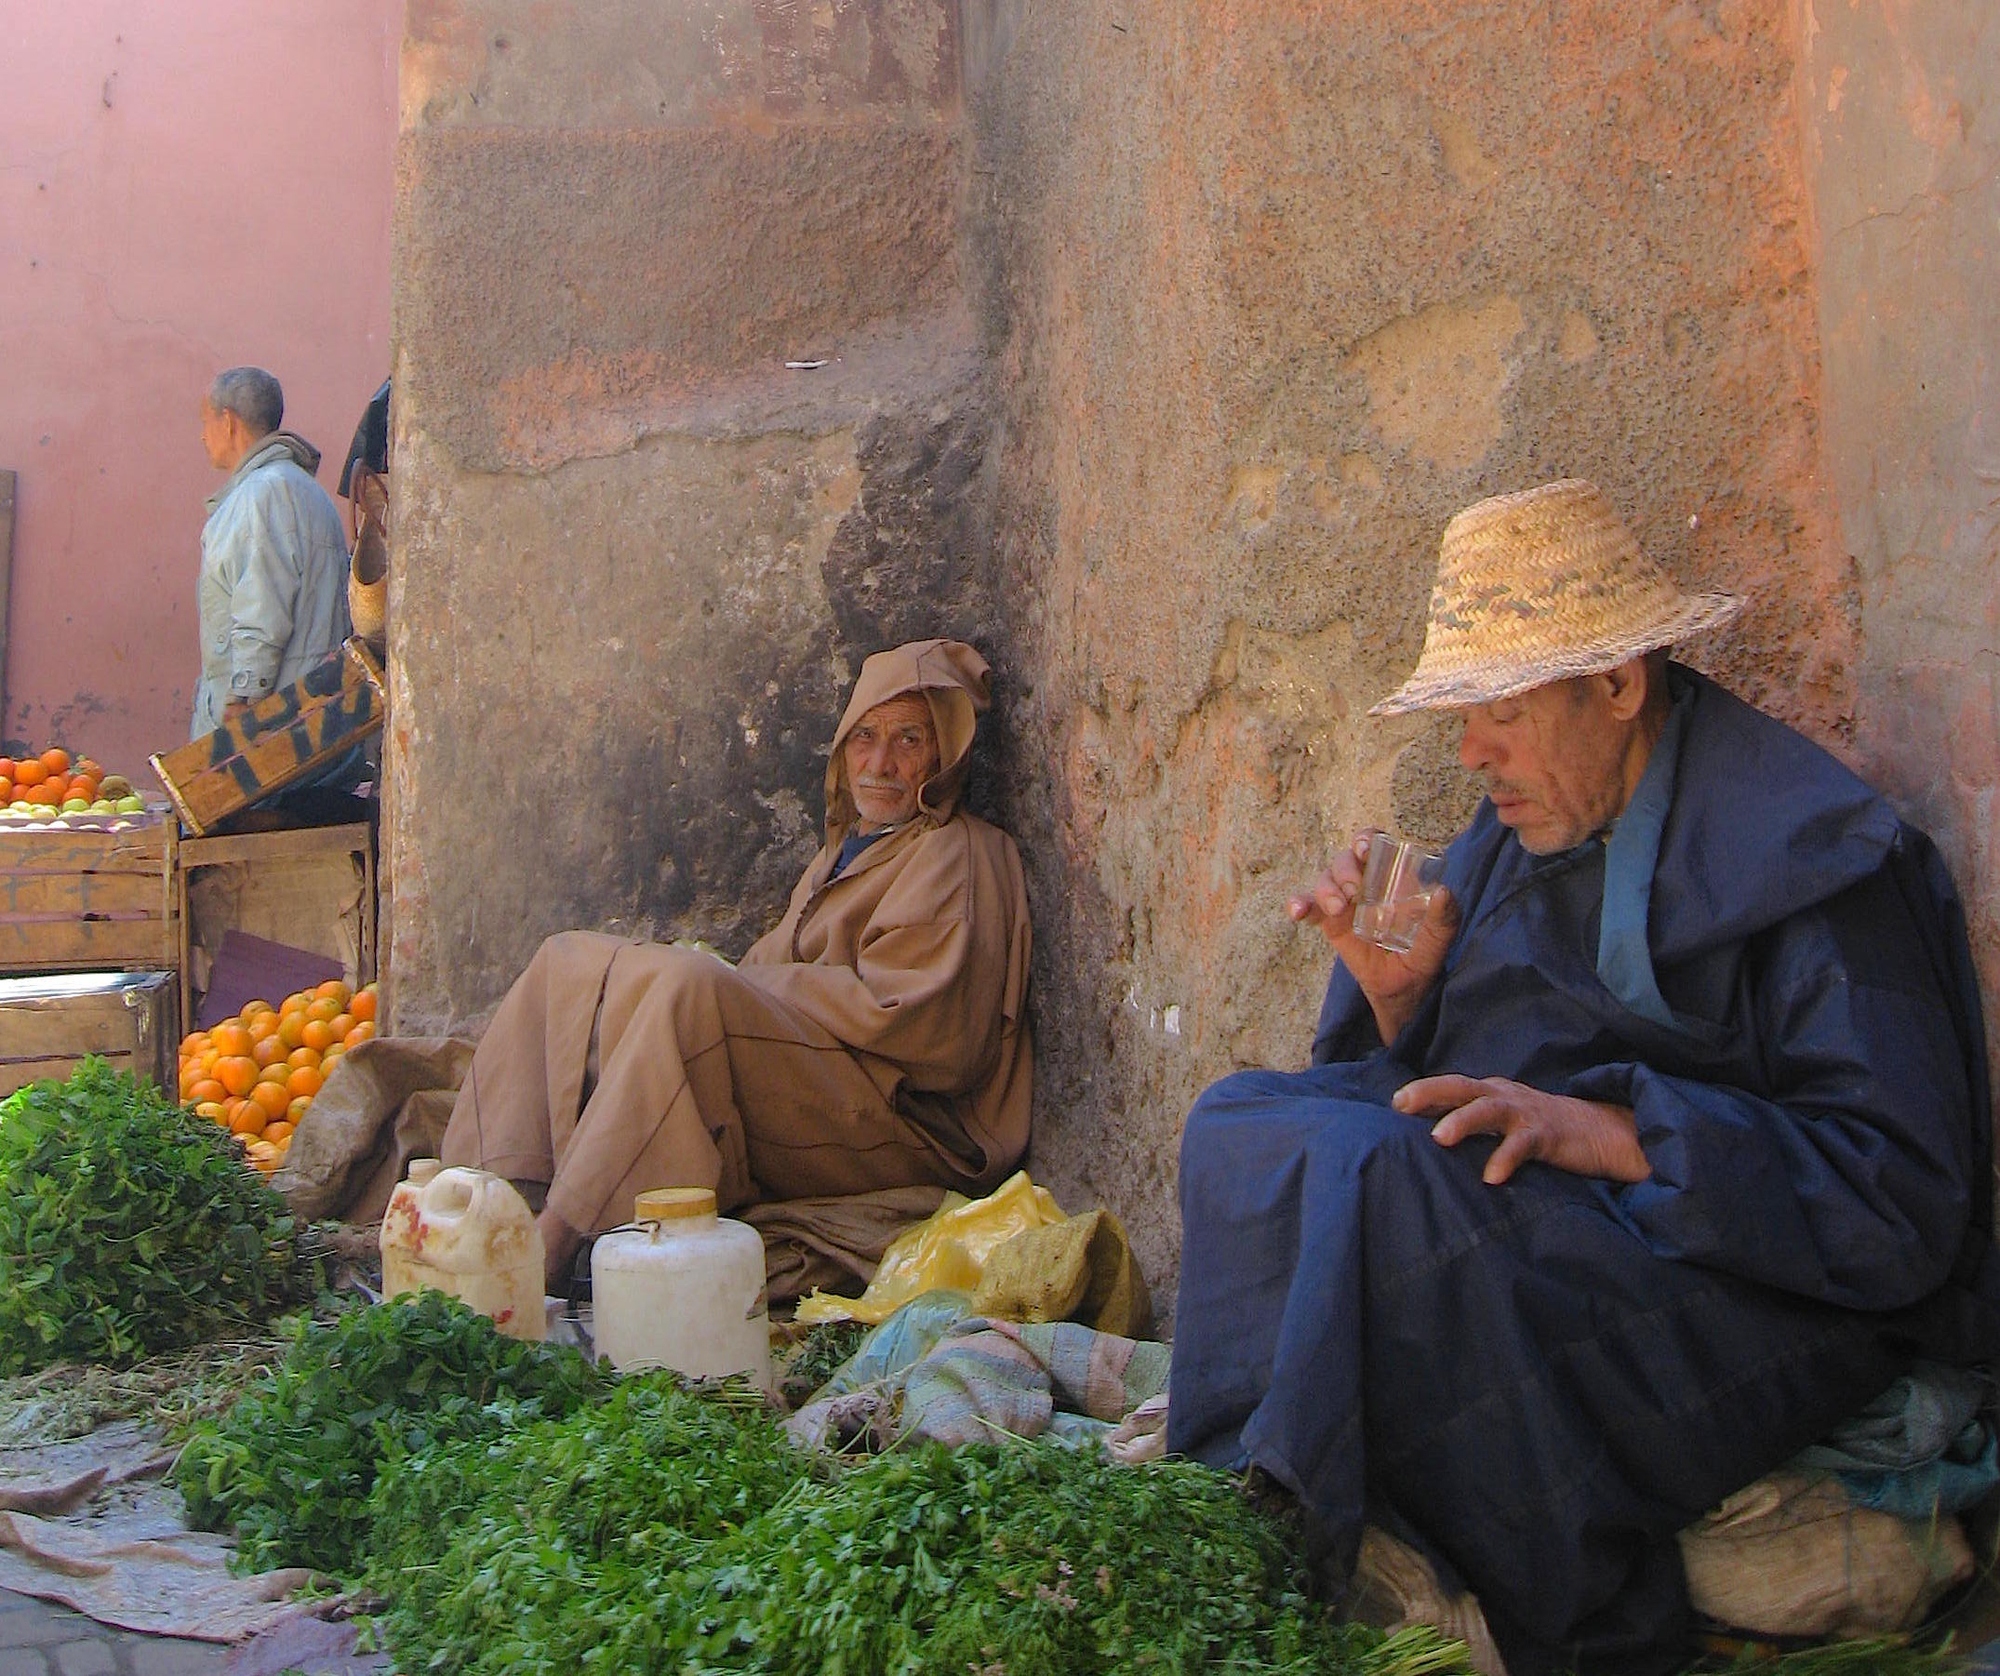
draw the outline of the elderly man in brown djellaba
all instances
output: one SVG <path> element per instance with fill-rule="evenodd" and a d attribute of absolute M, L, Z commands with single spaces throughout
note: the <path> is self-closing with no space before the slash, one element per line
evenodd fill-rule
<path fill-rule="evenodd" d="M 639 1192 L 667 1186 L 712 1186 L 724 1212 L 762 1201 L 860 1194 L 925 1184 L 982 1194 L 1010 1174 L 1027 1148 L 1031 1092 L 1031 1039 L 1024 1015 L 1031 933 L 1022 868 L 1012 839 L 962 808 L 977 715 L 989 707 L 989 666 L 972 646 L 932 639 L 867 658 L 833 741 L 826 778 L 826 842 L 793 891 L 785 916 L 733 966 L 702 950 L 572 931 L 549 938 L 508 994 L 479 1045 L 442 1144 L 443 1161 L 501 1173 L 537 1200 L 552 1291 L 566 1277 L 583 1237 L 624 1223 Z"/>

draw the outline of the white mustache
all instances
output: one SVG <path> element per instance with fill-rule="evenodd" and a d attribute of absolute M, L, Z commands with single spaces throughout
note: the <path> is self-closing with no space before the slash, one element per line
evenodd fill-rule
<path fill-rule="evenodd" d="M 863 790 L 901 793 L 905 789 L 900 781 L 858 777 L 856 781 L 856 789 Z"/>

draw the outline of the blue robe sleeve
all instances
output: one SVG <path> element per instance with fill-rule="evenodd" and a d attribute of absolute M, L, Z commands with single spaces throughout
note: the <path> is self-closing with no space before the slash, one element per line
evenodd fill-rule
<path fill-rule="evenodd" d="M 1653 1176 L 1617 1193 L 1624 1218 L 1657 1254 L 1700 1264 L 1835 1306 L 1872 1311 L 1900 1308 L 1926 1297 L 1950 1275 L 1973 1214 L 1971 1183 L 1983 1188 L 1977 1123 L 1963 1045 L 1944 981 L 1910 922 L 1906 899 L 1884 872 L 1760 936 L 1745 975 L 1761 1085 L 1752 1089 L 1672 1075 L 1635 1063 L 1605 1065 L 1574 1079 L 1570 1093 L 1632 1106 Z"/>

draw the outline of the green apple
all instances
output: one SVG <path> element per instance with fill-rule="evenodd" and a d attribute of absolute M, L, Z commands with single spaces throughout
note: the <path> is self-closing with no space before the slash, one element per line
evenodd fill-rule
<path fill-rule="evenodd" d="M 118 799 L 115 805 L 116 810 L 121 813 L 140 813 L 144 811 L 145 805 L 143 797 L 135 793 Z"/>
<path fill-rule="evenodd" d="M 86 813 L 90 811 L 91 805 L 88 800 L 80 798 L 68 798 L 61 805 L 62 812 L 66 814 L 77 813 Z"/>

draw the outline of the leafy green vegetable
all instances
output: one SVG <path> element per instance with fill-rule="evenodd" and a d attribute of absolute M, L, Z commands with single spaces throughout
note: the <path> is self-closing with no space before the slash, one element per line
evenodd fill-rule
<path fill-rule="evenodd" d="M 241 1333 L 315 1290 L 319 1275 L 303 1256 L 284 1202 L 244 1161 L 234 1142 L 217 1126 L 183 1111 L 156 1088 L 91 1057 L 66 1082 L 34 1082 L 0 1102 L 0 1377 L 34 1371 L 65 1358 L 120 1366 L 165 1350 Z"/>
<path fill-rule="evenodd" d="M 1293 1532 L 1247 1503 L 1227 1479 L 1194 1465 L 1125 1468 L 1053 1445 L 917 1450 L 846 1467 L 793 1450 L 762 1413 L 734 1413 L 651 1375 L 628 1383 L 604 1406 L 508 1438 L 399 1459 L 378 1482 L 369 1584 L 393 1599 L 383 1627 L 404 1671 L 550 1673 L 582 1670 L 799 1673 L 980 1672 L 1056 1676 L 1082 1670 L 1367 1673 L 1388 1676 L 1465 1670 L 1463 1650 L 1424 1630 L 1393 1636 L 1335 1624 L 1301 1593 Z"/>
<path fill-rule="evenodd" d="M 449 1443 L 491 1436 L 548 1417 L 565 1416 L 602 1395 L 613 1377 L 567 1347 L 522 1342 L 502 1335 L 489 1319 L 436 1291 L 347 1314 L 327 1327 L 299 1322 L 283 1363 L 271 1377 L 254 1385 L 223 1419 L 196 1427 L 174 1469 L 197 1527 L 232 1526 L 239 1540 L 238 1562 L 248 1569 L 300 1564 L 345 1577 L 359 1571 L 368 1531 L 368 1498 L 382 1463 Z"/>

